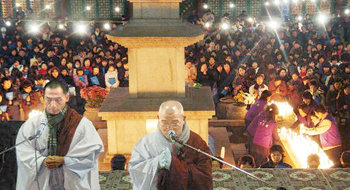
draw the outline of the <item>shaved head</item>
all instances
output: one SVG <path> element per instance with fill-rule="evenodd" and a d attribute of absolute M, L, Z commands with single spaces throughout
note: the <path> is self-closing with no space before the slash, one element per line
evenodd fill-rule
<path fill-rule="evenodd" d="M 183 107 L 181 103 L 177 101 L 172 100 L 164 102 L 160 105 L 158 117 L 159 127 L 162 134 L 167 138 L 169 138 L 168 133 L 169 129 L 174 131 L 176 136 L 180 135 L 182 132 L 185 121 L 185 119 Z"/>
<path fill-rule="evenodd" d="M 160 105 L 159 112 L 159 116 L 168 115 L 184 115 L 184 112 L 182 104 L 180 102 L 172 100 L 164 102 Z"/>

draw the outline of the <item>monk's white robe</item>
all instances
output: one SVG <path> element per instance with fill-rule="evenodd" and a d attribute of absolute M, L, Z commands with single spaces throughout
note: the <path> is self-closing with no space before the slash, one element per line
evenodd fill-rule
<path fill-rule="evenodd" d="M 102 141 L 94 127 L 91 121 L 84 117 L 83 117 L 77 127 L 68 151 L 64 158 L 64 165 L 57 170 L 63 170 L 64 178 L 64 188 L 67 190 L 100 190 L 98 168 L 98 156 L 103 153 L 104 149 Z M 47 145 L 49 128 L 45 126 L 40 137 L 36 140 L 28 141 L 23 144 L 19 145 L 16 149 L 18 169 L 16 190 L 34 190 L 38 189 L 36 180 L 36 171 L 35 150 L 37 155 L 38 179 L 41 190 L 50 190 L 49 184 L 50 170 L 44 166 L 44 160 L 47 155 Z M 44 113 L 32 118 L 25 122 L 20 129 L 17 136 L 16 143 L 20 142 L 35 134 L 41 126 L 40 125 L 45 119 L 45 115 Z"/>
<path fill-rule="evenodd" d="M 149 189 L 155 190 L 157 185 L 157 180 L 156 178 L 158 174 L 158 170 L 160 169 L 159 164 L 159 154 L 167 148 L 172 151 L 172 144 L 163 136 L 159 130 L 155 130 L 154 132 L 150 133 L 142 138 L 135 146 L 132 152 L 131 158 L 129 162 L 129 172 L 133 187 L 134 190 L 151 190 Z"/>

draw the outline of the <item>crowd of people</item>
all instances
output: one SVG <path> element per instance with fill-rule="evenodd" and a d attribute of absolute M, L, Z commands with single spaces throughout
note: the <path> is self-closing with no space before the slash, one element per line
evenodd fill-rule
<path fill-rule="evenodd" d="M 205 36 L 202 41 L 185 48 L 185 59 L 186 85 L 193 86 L 200 84 L 211 88 L 215 105 L 224 97 L 233 97 L 243 92 L 251 94 L 256 101 L 251 105 L 246 117 L 247 131 L 251 138 L 250 150 L 259 164 L 267 157 L 274 142 L 274 127 L 268 129 L 270 136 L 263 141 L 259 134 L 267 131 L 259 128 L 261 121 L 271 122 L 271 127 L 275 125 L 274 117 L 278 111 L 275 107 L 269 107 L 268 111 L 263 111 L 268 101 L 288 101 L 293 107 L 298 120 L 294 127 L 302 123 L 306 126 L 305 133 L 316 134 L 310 130 L 325 120 L 330 121 L 339 133 L 331 135 L 335 142 L 325 142 L 324 130 L 317 135 L 321 136 L 320 144 L 324 147 L 337 148 L 341 145 L 343 151 L 350 148 L 347 137 L 350 118 L 350 18 L 346 15 L 332 18 L 323 26 L 316 23 L 308 14 L 301 21 L 297 18 L 284 21 L 279 28 L 272 29 L 262 22 L 258 22 L 244 13 L 232 19 L 227 13 L 221 18 L 217 19 L 209 9 L 202 17 L 197 16 L 195 11 L 191 11 L 187 18 L 189 22 L 202 25 Z M 19 21 L 9 26 L 1 21 L 0 76 L 0 120 L 25 120 L 33 109 L 43 110 L 43 88 L 48 81 L 58 81 L 67 85 L 71 96 L 68 105 L 80 113 L 84 112 L 85 100 L 80 97 L 80 89 L 95 85 L 107 88 L 128 87 L 129 79 L 127 49 L 108 40 L 105 31 L 99 22 L 91 22 L 87 33 L 82 35 L 74 33 L 72 22 L 65 23 L 63 28 L 49 22 L 42 25 L 39 33 L 33 34 L 27 28 L 28 23 Z M 119 25 L 113 24 L 111 29 L 117 29 Z M 260 121 L 255 121 L 256 115 L 260 116 Z M 228 28 L 220 27 L 224 22 Z"/>
<path fill-rule="evenodd" d="M 350 18 L 347 14 L 332 18 L 324 25 L 318 23 L 315 16 L 306 15 L 302 20 L 297 16 L 292 19 L 283 21 L 280 26 L 275 25 L 271 28 L 262 22 L 256 22 L 254 18 L 248 16 L 244 12 L 235 18 L 231 18 L 227 13 L 223 18 L 217 19 L 209 9 L 200 19 L 193 10 L 187 17 L 188 21 L 194 24 L 201 24 L 206 31 L 204 40 L 186 48 L 186 81 L 187 85 L 196 87 L 198 82 L 203 86 L 208 86 L 212 89 L 213 99 L 216 104 L 224 97 L 234 97 L 242 93 L 249 93 L 256 101 L 252 104 L 247 106 L 248 111 L 245 120 L 250 143 L 248 147 L 255 161 L 257 167 L 262 166 L 270 154 L 275 143 L 279 139 L 276 132 L 277 126 L 275 117 L 278 113 L 277 107 L 273 105 L 267 106 L 269 101 L 288 102 L 293 108 L 298 120 L 290 127 L 295 128 L 303 124 L 303 132 L 313 137 L 320 145 L 336 166 L 339 166 L 339 159 L 342 152 L 350 149 L 349 145 L 350 105 Z M 226 26 L 222 27 L 225 22 Z"/>
<path fill-rule="evenodd" d="M 62 82 L 68 86 L 71 98 L 68 104 L 82 114 L 84 111 L 85 100 L 80 97 L 80 89 L 95 85 L 106 88 L 127 87 L 129 75 L 128 70 L 127 49 L 119 45 L 108 40 L 106 37 L 107 30 L 102 27 L 102 23 L 92 21 L 89 25 L 89 30 L 84 34 L 77 34 L 73 29 L 73 23 L 69 22 L 60 27 L 58 23 L 49 22 L 42 25 L 39 33 L 32 33 L 29 27 L 30 23 L 19 20 L 10 26 L 6 25 L 4 21 L 1 25 L 1 31 L 0 66 L 1 70 L 0 79 L 1 84 L 0 93 L 0 118 L 2 121 L 13 120 L 23 120 L 28 118 L 28 114 L 33 110 L 43 110 L 43 89 L 46 83 L 50 81 L 58 81 Z M 112 29 L 116 29 L 120 26 L 113 24 Z"/>

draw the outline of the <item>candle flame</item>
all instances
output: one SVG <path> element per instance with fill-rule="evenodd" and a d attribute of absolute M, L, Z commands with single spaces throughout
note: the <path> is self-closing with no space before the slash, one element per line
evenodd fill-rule
<path fill-rule="evenodd" d="M 270 101 L 272 102 L 268 103 L 269 105 L 274 104 L 278 107 L 279 114 L 278 115 L 283 117 L 287 117 L 292 115 L 294 114 L 293 109 L 293 107 L 287 102 L 282 102 Z"/>
<path fill-rule="evenodd" d="M 301 165 L 302 168 L 306 168 L 308 167 L 307 163 L 307 159 L 310 154 L 316 154 L 319 156 L 320 160 L 320 164 L 319 169 L 326 169 L 331 167 L 334 165 L 333 163 L 328 157 L 320 146 L 308 136 L 307 136 L 294 132 L 290 129 L 288 129 L 284 127 L 282 127 L 279 131 L 279 135 L 281 139 L 281 140 L 285 140 L 290 146 L 292 150 L 291 150 L 294 154 Z"/>

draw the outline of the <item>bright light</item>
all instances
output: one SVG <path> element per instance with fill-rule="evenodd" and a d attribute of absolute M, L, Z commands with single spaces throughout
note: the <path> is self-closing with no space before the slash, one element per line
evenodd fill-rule
<path fill-rule="evenodd" d="M 300 0 L 292 0 L 293 3 L 297 4 L 299 1 Z"/>
<path fill-rule="evenodd" d="M 79 23 L 75 26 L 75 31 L 80 34 L 82 35 L 86 33 L 87 31 L 87 26 L 85 24 Z"/>
<path fill-rule="evenodd" d="M 45 9 L 49 10 L 50 8 L 51 10 L 51 6 L 48 4 L 49 5 L 45 5 Z"/>
<path fill-rule="evenodd" d="M 316 2 L 316 0 L 311 0 L 312 2 Z"/>
<path fill-rule="evenodd" d="M 102 26 L 104 26 L 104 29 L 109 30 L 111 29 L 111 27 L 109 23 L 106 23 Z"/>
<path fill-rule="evenodd" d="M 350 14 L 350 10 L 349 9 L 345 9 L 344 13 L 347 15 L 349 15 Z"/>
<path fill-rule="evenodd" d="M 91 6 L 86 6 L 86 10 L 89 11 L 91 10 Z"/>
<path fill-rule="evenodd" d="M 280 137 L 283 144 L 285 144 L 286 150 L 287 148 L 288 153 L 294 162 L 298 162 L 301 166 L 301 168 L 307 168 L 307 157 L 311 154 L 317 154 L 320 158 L 320 164 L 319 169 L 326 169 L 331 167 L 335 164 L 330 160 L 321 147 L 308 136 L 307 136 L 294 132 L 290 129 L 288 129 L 284 127 L 282 127 L 279 131 L 279 137 Z"/>
<path fill-rule="evenodd" d="M 268 23 L 268 25 L 270 28 L 275 30 L 279 28 L 279 24 L 275 21 L 274 20 L 270 20 Z"/>
<path fill-rule="evenodd" d="M 283 117 L 287 117 L 292 115 L 294 114 L 293 109 L 293 107 L 287 102 L 281 102 L 271 101 L 271 103 L 268 103 L 269 105 L 274 104 L 277 106 L 279 114 L 278 115 Z"/>
<path fill-rule="evenodd" d="M 327 17 L 327 16 L 321 13 L 320 13 L 317 18 L 318 22 L 321 24 L 325 24 L 326 23 L 328 18 Z"/>
<path fill-rule="evenodd" d="M 248 20 L 247 18 L 248 22 L 252 23 L 254 21 L 253 18 L 249 17 L 248 16 Z"/>
<path fill-rule="evenodd" d="M 120 12 L 120 7 L 115 7 L 115 12 Z"/>
<path fill-rule="evenodd" d="M 265 2 L 265 6 L 269 6 L 271 4 L 269 2 Z"/>
<path fill-rule="evenodd" d="M 41 114 L 42 114 L 42 112 L 37 110 L 32 110 L 28 115 L 29 118 L 32 118 Z"/>
<path fill-rule="evenodd" d="M 299 30 L 301 30 L 301 29 L 303 25 L 303 24 L 299 22 L 298 25 Z"/>
<path fill-rule="evenodd" d="M 297 18 L 300 23 L 303 19 L 303 17 L 302 16 L 298 16 Z"/>
<path fill-rule="evenodd" d="M 229 28 L 229 24 L 227 23 L 222 23 L 221 27 L 223 30 L 227 30 Z"/>
<path fill-rule="evenodd" d="M 209 6 L 207 4 L 203 4 L 203 8 L 206 9 L 208 9 Z"/>
<path fill-rule="evenodd" d="M 146 122 L 146 129 L 147 133 L 148 133 L 152 132 L 156 130 L 158 125 L 158 120 L 156 119 L 147 119 Z"/>
<path fill-rule="evenodd" d="M 33 24 L 30 24 L 29 28 L 29 32 L 35 34 L 39 32 L 40 28 L 41 27 L 37 24 L 35 23 L 31 23 Z"/>
<path fill-rule="evenodd" d="M 6 21 L 5 24 L 5 25 L 9 27 L 10 25 L 11 27 L 11 22 L 10 21 Z"/>
<path fill-rule="evenodd" d="M 207 28 L 208 28 L 212 25 L 210 24 L 212 23 L 206 22 L 204 26 Z"/>
<path fill-rule="evenodd" d="M 274 3 L 276 6 L 280 5 L 280 1 L 278 0 L 274 0 Z"/>
<path fill-rule="evenodd" d="M 63 24 L 59 24 L 58 27 L 61 31 L 62 30 L 64 29 L 64 25 Z"/>
<path fill-rule="evenodd" d="M 283 0 L 283 3 L 286 4 L 288 3 L 288 0 Z"/>
<path fill-rule="evenodd" d="M 16 7 L 20 7 L 22 5 L 20 3 L 16 3 L 15 5 Z"/>
<path fill-rule="evenodd" d="M 235 5 L 231 2 L 229 5 L 230 8 L 234 8 Z"/>

